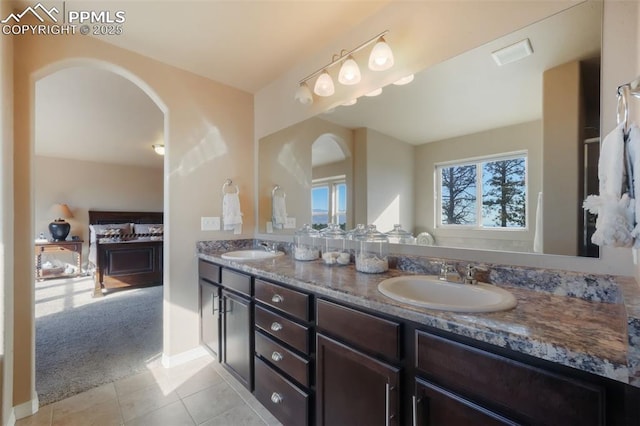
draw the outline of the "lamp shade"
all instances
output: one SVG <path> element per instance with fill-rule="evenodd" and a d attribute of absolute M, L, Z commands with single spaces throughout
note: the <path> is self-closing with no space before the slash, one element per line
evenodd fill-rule
<path fill-rule="evenodd" d="M 155 144 L 151 146 L 154 150 L 156 154 L 163 156 L 165 153 L 165 148 L 164 144 Z"/>
<path fill-rule="evenodd" d="M 335 90 L 334 84 L 332 79 L 328 72 L 325 69 L 320 75 L 316 81 L 314 88 L 314 93 L 318 95 L 323 97 L 330 96 L 334 94 Z"/>
<path fill-rule="evenodd" d="M 302 82 L 296 91 L 294 99 L 303 104 L 309 104 L 313 103 L 313 97 L 310 89 L 306 82 Z"/>
<path fill-rule="evenodd" d="M 59 203 L 60 204 L 55 204 L 53 208 L 55 216 L 58 218 L 66 218 L 64 219 L 72 218 L 74 217 L 70 209 L 67 204 Z"/>
<path fill-rule="evenodd" d="M 384 37 L 380 37 L 374 46 L 370 54 L 368 65 L 370 70 L 377 71 L 383 71 L 388 69 L 392 67 L 394 63 L 394 59 L 393 54 L 390 48 L 386 42 L 385 43 Z"/>
<path fill-rule="evenodd" d="M 338 80 L 341 84 L 346 85 L 353 85 L 359 83 L 361 79 L 361 75 L 360 70 L 357 64 L 351 55 L 343 63 L 339 72 Z"/>

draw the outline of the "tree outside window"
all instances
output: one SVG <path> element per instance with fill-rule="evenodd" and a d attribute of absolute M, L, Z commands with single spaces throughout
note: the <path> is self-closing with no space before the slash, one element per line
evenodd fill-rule
<path fill-rule="evenodd" d="M 440 191 L 440 217 L 439 226 L 448 226 L 455 225 L 485 228 L 526 228 L 526 153 L 513 156 L 497 157 L 443 166 L 437 166 Z"/>

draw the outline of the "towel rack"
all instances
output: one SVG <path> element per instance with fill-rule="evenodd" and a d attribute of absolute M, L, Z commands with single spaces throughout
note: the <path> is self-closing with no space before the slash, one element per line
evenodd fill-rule
<path fill-rule="evenodd" d="M 224 195 L 226 194 L 228 189 L 233 185 L 235 188 L 235 192 L 231 192 L 234 193 L 239 194 L 239 189 L 237 185 L 232 183 L 234 182 L 230 179 L 226 179 L 222 186 L 222 194 Z"/>

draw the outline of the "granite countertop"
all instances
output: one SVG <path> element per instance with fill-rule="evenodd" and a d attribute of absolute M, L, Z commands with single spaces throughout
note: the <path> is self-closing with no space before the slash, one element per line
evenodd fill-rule
<path fill-rule="evenodd" d="M 629 320 L 627 309 L 637 309 L 640 305 L 627 307 L 624 302 L 608 303 L 533 290 L 522 286 L 499 285 L 513 293 L 518 300 L 518 305 L 511 310 L 491 313 L 458 313 L 428 309 L 401 303 L 387 297 L 380 293 L 376 287 L 383 279 L 412 273 L 403 270 L 391 269 L 385 274 L 367 274 L 356 271 L 354 266 L 325 266 L 320 260 L 308 262 L 294 261 L 290 255 L 264 260 L 241 262 L 225 260 L 220 257 L 221 251 L 199 248 L 198 256 L 202 259 L 249 273 L 256 276 L 288 284 L 294 287 L 432 327 L 605 377 L 640 387 L 638 380 L 638 347 L 629 348 L 632 337 L 629 330 L 635 323 Z M 622 282 L 627 285 L 628 299 L 637 301 L 637 291 L 631 289 L 630 282 Z M 640 333 L 640 322 L 635 332 Z M 640 347 L 640 334 L 636 337 Z"/>

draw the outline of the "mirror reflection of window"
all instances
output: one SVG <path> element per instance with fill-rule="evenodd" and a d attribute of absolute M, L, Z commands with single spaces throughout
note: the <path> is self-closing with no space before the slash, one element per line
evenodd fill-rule
<path fill-rule="evenodd" d="M 480 159 L 436 166 L 439 190 L 438 204 L 440 212 L 438 226 L 467 226 L 476 228 L 491 229 L 509 228 L 514 229 L 525 229 L 527 225 L 526 208 L 527 185 L 526 180 L 526 154 L 521 154 Z"/>
<path fill-rule="evenodd" d="M 331 178 L 314 180 L 312 184 L 311 196 L 312 206 L 312 227 L 319 230 L 327 227 L 329 223 L 337 223 L 344 230 L 346 229 L 347 211 L 347 188 L 345 176 L 339 176 Z"/>

